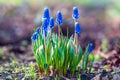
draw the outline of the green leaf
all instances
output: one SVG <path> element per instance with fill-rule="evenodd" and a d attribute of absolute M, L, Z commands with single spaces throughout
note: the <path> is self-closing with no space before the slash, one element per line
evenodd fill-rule
<path fill-rule="evenodd" d="M 41 65 L 42 68 L 44 68 L 44 64 L 46 61 L 45 62 L 45 57 L 43 45 L 41 45 L 36 51 L 35 57 L 38 64 Z"/>
<path fill-rule="evenodd" d="M 76 60 L 77 58 L 76 65 L 78 65 L 79 64 L 81 59 L 82 59 L 82 49 L 79 45 L 78 50 L 78 52 L 77 56 Z"/>
<path fill-rule="evenodd" d="M 82 61 L 82 68 L 84 71 L 87 67 L 88 61 L 88 50 L 89 44 L 86 48 L 85 53 L 84 51 L 84 55 Z"/>

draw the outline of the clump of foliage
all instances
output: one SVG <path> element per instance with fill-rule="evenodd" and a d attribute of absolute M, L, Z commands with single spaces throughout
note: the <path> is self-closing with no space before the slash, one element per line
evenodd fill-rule
<path fill-rule="evenodd" d="M 52 16 L 51 18 L 49 14 L 49 10 L 48 8 L 44 8 L 42 19 L 42 23 L 41 27 L 38 27 L 32 35 L 31 37 L 32 43 L 32 48 L 38 67 L 39 71 L 42 77 L 44 75 L 46 76 L 50 76 L 57 75 L 57 76 L 66 74 L 67 69 L 69 69 L 71 74 L 75 74 L 74 73 L 79 63 L 81 62 L 81 68 L 84 70 L 86 70 L 88 65 L 89 55 L 90 51 L 91 53 L 93 49 L 93 44 L 91 43 L 87 46 L 84 55 L 82 49 L 78 43 L 78 35 L 79 35 L 81 31 L 80 27 L 80 23 L 78 21 L 79 16 L 79 12 L 77 7 L 73 7 L 72 16 L 73 19 L 75 24 L 75 30 L 74 37 L 72 36 L 69 38 L 62 35 L 61 30 L 61 26 L 63 22 L 62 14 L 61 11 L 57 11 L 56 22 Z M 54 22 L 55 22 L 58 28 L 58 34 L 52 33 L 52 29 L 55 27 Z"/>

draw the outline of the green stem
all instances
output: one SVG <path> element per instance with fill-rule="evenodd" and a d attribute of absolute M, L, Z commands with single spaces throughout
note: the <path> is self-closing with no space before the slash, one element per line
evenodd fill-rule
<path fill-rule="evenodd" d="M 61 33 L 60 25 L 58 25 L 58 36 L 60 40 L 60 31 Z"/>
<path fill-rule="evenodd" d="M 78 52 L 78 34 L 76 32 L 74 35 L 74 38 L 75 50 L 76 55 Z M 74 19 L 74 25 L 77 21 L 77 19 Z"/>
<path fill-rule="evenodd" d="M 47 56 L 46 45 L 46 37 L 44 35 L 44 45 L 45 51 L 46 63 L 47 65 Z"/>
<path fill-rule="evenodd" d="M 92 61 L 90 65 L 89 71 L 87 72 L 91 73 L 92 67 L 94 61 Z"/>

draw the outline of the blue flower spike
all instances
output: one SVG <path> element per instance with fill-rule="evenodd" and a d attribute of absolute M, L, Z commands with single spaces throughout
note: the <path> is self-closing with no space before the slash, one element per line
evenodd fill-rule
<path fill-rule="evenodd" d="M 56 24 L 61 25 L 63 21 L 62 20 L 62 14 L 59 10 L 57 13 L 56 20 Z"/>
<path fill-rule="evenodd" d="M 44 9 L 42 17 L 42 20 L 47 19 L 48 21 L 48 25 L 49 23 L 50 18 L 49 11 L 48 7 L 47 7 L 45 8 Z"/>
<path fill-rule="evenodd" d="M 40 27 L 37 27 L 35 31 L 35 32 L 39 33 L 40 31 Z"/>
<path fill-rule="evenodd" d="M 47 31 L 48 27 L 48 25 L 47 18 L 44 18 L 42 22 L 42 29 L 43 31 Z"/>
<path fill-rule="evenodd" d="M 75 33 L 79 34 L 80 32 L 80 26 L 79 22 L 75 22 Z"/>
<path fill-rule="evenodd" d="M 73 7 L 72 14 L 72 18 L 74 19 L 78 19 L 79 17 L 79 12 L 77 7 Z"/>
<path fill-rule="evenodd" d="M 50 28 L 53 28 L 54 26 L 54 18 L 52 16 L 50 19 L 50 23 L 49 24 Z"/>
<path fill-rule="evenodd" d="M 93 48 L 93 43 L 90 43 L 88 48 L 88 52 L 92 52 Z"/>
<path fill-rule="evenodd" d="M 31 37 L 31 40 L 34 40 L 32 41 L 36 40 L 38 33 L 36 32 L 34 32 Z"/>

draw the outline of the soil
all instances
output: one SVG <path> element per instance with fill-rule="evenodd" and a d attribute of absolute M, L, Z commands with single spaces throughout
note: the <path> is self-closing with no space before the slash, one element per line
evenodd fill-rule
<path fill-rule="evenodd" d="M 35 80 L 35 78 L 39 79 L 39 74 L 37 74 L 37 69 L 36 67 L 32 74 L 31 76 L 31 74 L 28 69 L 32 68 L 30 66 L 30 62 L 33 62 L 33 65 L 36 66 L 35 60 L 33 56 L 33 54 L 31 50 L 31 46 L 30 41 L 26 40 L 24 40 L 20 42 L 15 44 L 9 45 L 5 45 L 0 47 L 1 50 L 0 51 L 2 50 L 3 53 L 0 54 L 0 79 L 7 80 L 20 80 L 24 79 L 26 80 L 30 79 L 33 80 L 33 77 Z M 93 71 L 92 73 L 88 73 L 80 70 L 81 71 L 77 71 L 75 76 L 73 77 L 81 75 L 81 80 L 91 80 L 89 79 L 94 80 L 119 80 L 120 78 L 120 56 L 119 51 L 118 53 L 115 49 L 114 51 L 109 51 L 109 53 L 105 53 L 103 54 L 109 55 L 111 54 L 112 56 L 107 57 L 109 58 L 103 58 L 105 57 L 103 55 L 101 59 L 95 61 L 93 65 Z M 62 76 L 59 77 L 63 80 L 70 79 L 70 80 L 72 79 L 76 80 L 76 78 L 72 78 L 69 73 L 69 70 L 66 75 Z M 116 52 L 113 56 L 112 52 L 113 53 Z M 36 74 L 36 77 L 32 76 L 35 75 Z M 101 53 L 103 53 L 102 50 Z M 52 79 L 51 76 L 50 78 Z M 95 49 L 94 51 L 96 51 Z"/>

